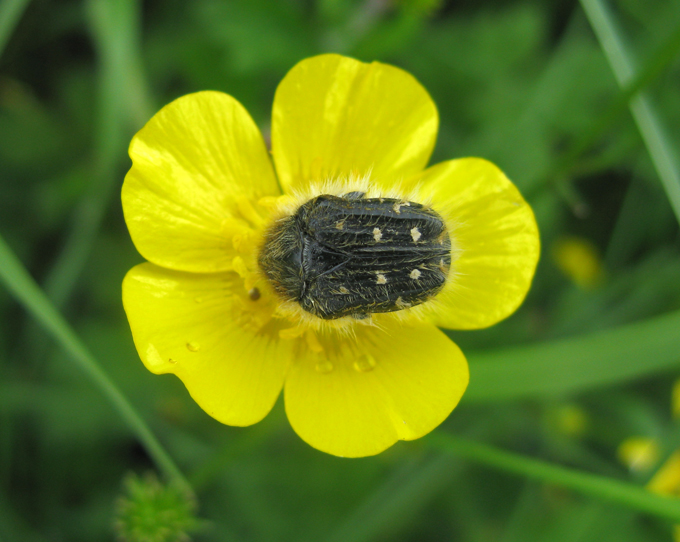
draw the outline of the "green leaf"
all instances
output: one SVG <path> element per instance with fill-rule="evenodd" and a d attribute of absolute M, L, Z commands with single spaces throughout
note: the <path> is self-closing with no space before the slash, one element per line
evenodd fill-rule
<path fill-rule="evenodd" d="M 563 394 L 571 394 L 601 386 L 617 384 L 680 366 L 680 351 L 678 339 L 680 330 L 680 312 L 674 312 L 663 316 L 601 332 L 540 344 L 535 344 L 486 353 L 470 354 L 470 386 L 464 397 L 464 401 L 493 401 L 523 398 L 543 398 Z"/>

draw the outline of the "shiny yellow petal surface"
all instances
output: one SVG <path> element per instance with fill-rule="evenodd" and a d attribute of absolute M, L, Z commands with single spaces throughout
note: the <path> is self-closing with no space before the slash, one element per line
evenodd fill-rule
<path fill-rule="evenodd" d="M 211 272 L 230 269 L 234 254 L 231 239 L 235 229 L 248 225 L 247 219 L 239 211 L 239 202 L 245 199 L 254 201 L 263 196 L 278 194 L 279 190 L 263 139 L 256 125 L 241 104 L 230 96 L 216 92 L 201 92 L 178 98 L 158 112 L 132 140 L 129 150 L 133 165 L 126 177 L 122 193 L 123 207 L 127 224 L 136 247 L 145 258 L 161 266 L 184 271 Z"/>
<path fill-rule="evenodd" d="M 403 327 L 394 322 L 382 329 L 363 327 L 357 330 L 356 338 L 342 338 L 320 337 L 319 343 L 324 352 L 303 354 L 293 365 L 285 384 L 285 407 L 291 425 L 301 438 L 317 449 L 339 456 L 354 457 L 374 455 L 393 445 L 398 440 L 412 440 L 425 435 L 441 423 L 458 403 L 468 383 L 468 365 L 459 348 L 434 326 Z"/>
<path fill-rule="evenodd" d="M 278 339 L 278 331 L 258 327 L 251 317 L 257 318 L 258 312 L 248 312 L 252 307 L 238 305 L 241 297 L 233 295 L 238 285 L 233 273 L 211 274 L 193 274 L 167 270 L 148 263 L 139 265 L 128 272 L 123 284 L 123 301 L 138 352 L 147 368 L 154 373 L 174 373 L 183 381 L 193 398 L 208 414 L 225 424 L 243 426 L 258 422 L 271 410 L 282 387 L 290 356 L 290 345 Z"/>
<path fill-rule="evenodd" d="M 288 73 L 276 91 L 272 119 L 272 150 L 277 171 L 284 190 L 303 189 L 310 183 L 370 174 L 378 182 L 388 184 L 423 169 L 428 161 L 435 143 L 438 126 L 438 115 L 435 105 L 425 89 L 409 74 L 398 68 L 376 62 L 368 64 L 334 54 L 327 54 L 303 60 Z"/>
<path fill-rule="evenodd" d="M 421 193 L 432 202 L 433 207 L 448 218 L 452 229 L 452 241 L 460 255 L 453 265 L 451 278 L 444 291 L 439 294 L 434 309 L 433 322 L 440 327 L 455 329 L 471 329 L 487 327 L 507 317 L 517 309 L 528 292 L 539 257 L 540 245 L 537 225 L 532 211 L 517 189 L 495 165 L 483 159 L 465 158 L 439 164 L 428 169 L 413 182 L 421 184 Z"/>

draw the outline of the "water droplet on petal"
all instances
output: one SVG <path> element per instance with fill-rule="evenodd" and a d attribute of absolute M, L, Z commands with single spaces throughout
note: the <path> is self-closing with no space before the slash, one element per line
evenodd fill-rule
<path fill-rule="evenodd" d="M 373 370 L 376 365 L 376 361 L 374 357 L 369 354 L 361 354 L 354 364 L 354 368 L 359 372 L 368 372 Z"/>
<path fill-rule="evenodd" d="M 316 371 L 322 374 L 327 374 L 333 371 L 334 368 L 333 363 L 327 360 L 323 360 L 316 363 L 315 368 Z"/>
<path fill-rule="evenodd" d="M 187 349 L 192 352 L 196 352 L 200 350 L 200 344 L 195 342 L 187 342 L 186 345 Z"/>

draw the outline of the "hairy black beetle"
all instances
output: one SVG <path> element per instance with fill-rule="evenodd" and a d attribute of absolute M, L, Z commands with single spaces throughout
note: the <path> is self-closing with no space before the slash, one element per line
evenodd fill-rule
<path fill-rule="evenodd" d="M 342 196 L 320 195 L 301 205 L 295 213 L 279 220 L 268 230 L 259 257 L 259 265 L 277 293 L 285 300 L 298 302 L 304 310 L 323 319 L 333 319 L 348 316 L 360 319 L 375 313 L 398 311 L 424 302 L 439 292 L 446 282 L 451 264 L 451 240 L 442 216 L 430 208 L 418 203 L 390 198 L 365 198 L 363 192 L 351 192 Z"/>

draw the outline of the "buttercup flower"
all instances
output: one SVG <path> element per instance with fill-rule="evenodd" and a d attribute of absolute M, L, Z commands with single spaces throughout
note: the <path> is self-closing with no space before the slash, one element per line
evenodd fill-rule
<path fill-rule="evenodd" d="M 272 113 L 271 160 L 256 124 L 236 99 L 218 92 L 201 92 L 181 97 L 160 110 L 133 139 L 129 149 L 133 165 L 126 177 L 122 195 L 125 218 L 137 250 L 150 262 L 131 269 L 123 283 L 123 299 L 136 347 L 145 366 L 154 373 L 175 373 L 207 414 L 228 425 L 245 426 L 258 422 L 269 412 L 283 388 L 287 417 L 297 434 L 315 448 L 335 455 L 355 457 L 379 453 L 398 441 L 420 438 L 441 423 L 458 403 L 468 383 L 468 366 L 459 348 L 438 328 L 473 329 L 490 326 L 512 313 L 526 296 L 540 251 L 534 214 L 511 182 L 495 165 L 478 158 L 455 159 L 425 169 L 436 140 L 438 111 L 424 88 L 407 72 L 378 62 L 367 64 L 337 55 L 322 55 L 301 61 L 287 74 L 276 91 Z M 281 272 L 289 282 L 279 283 Z"/>

